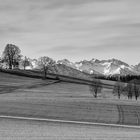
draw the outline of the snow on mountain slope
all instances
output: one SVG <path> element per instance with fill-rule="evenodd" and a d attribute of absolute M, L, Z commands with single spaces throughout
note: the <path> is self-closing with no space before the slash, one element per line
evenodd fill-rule
<path fill-rule="evenodd" d="M 64 60 L 59 60 L 58 59 L 57 64 L 61 64 L 71 67 L 75 69 L 77 69 L 77 68 L 74 63 L 73 63 L 66 59 L 62 59 Z"/>
<path fill-rule="evenodd" d="M 84 60 L 83 61 L 77 62 L 75 63 L 77 67 L 77 69 L 80 69 L 82 71 L 92 74 L 92 73 L 97 74 L 102 74 L 104 69 L 103 70 L 103 66 L 100 64 L 96 62 Z"/>
<path fill-rule="evenodd" d="M 140 63 L 137 67 L 133 66 L 130 66 L 126 63 L 116 59 L 103 60 L 93 59 L 89 61 L 87 60 L 85 60 L 78 62 L 73 63 L 67 60 L 68 61 L 64 60 L 62 60 L 58 62 L 65 65 L 76 69 L 82 71 L 92 74 L 92 73 L 95 74 L 112 75 L 117 75 L 115 74 L 124 75 L 132 74 L 135 75 L 140 74 Z"/>
<path fill-rule="evenodd" d="M 72 72 L 74 68 L 75 69 L 79 71 L 84 72 L 91 74 L 102 75 L 129 75 L 140 75 L 140 62 L 139 64 L 135 66 L 131 66 L 126 63 L 116 59 L 102 60 L 94 59 L 87 61 L 89 60 L 85 60 L 78 62 L 70 62 L 69 60 L 65 59 L 57 61 L 56 65 L 64 65 L 73 69 L 71 69 Z M 36 59 L 30 59 L 31 65 L 28 69 L 39 69 L 38 64 L 37 65 L 38 60 Z M 67 70 L 69 71 L 68 67 Z M 64 71 L 64 68 L 63 69 Z"/>
<path fill-rule="evenodd" d="M 140 71 L 140 63 L 137 65 L 133 66 L 133 69 L 137 70 L 135 71 Z"/>

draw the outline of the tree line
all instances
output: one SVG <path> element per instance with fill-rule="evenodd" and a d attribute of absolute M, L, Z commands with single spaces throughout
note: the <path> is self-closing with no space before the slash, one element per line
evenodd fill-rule
<path fill-rule="evenodd" d="M 118 81 L 118 80 L 122 82 L 128 82 L 135 79 L 140 80 L 140 75 L 131 75 L 127 74 L 129 75 L 110 75 L 106 76 L 102 75 L 96 75 L 94 76 L 95 78 L 105 80 Z"/>
<path fill-rule="evenodd" d="M 11 44 L 7 44 L 2 54 L 2 56 L 0 60 L 1 63 L 5 63 L 7 65 L 6 69 L 8 66 L 8 69 L 14 69 L 19 68 L 19 64 L 21 64 L 22 65 L 24 70 L 25 70 L 27 66 L 31 66 L 31 62 L 30 62 L 29 58 L 26 58 L 28 57 L 22 55 L 21 52 L 20 48 L 18 46 Z M 43 79 L 46 79 L 47 75 L 48 72 L 51 67 L 55 67 L 55 69 L 57 69 L 56 66 L 56 62 L 52 59 L 46 56 L 42 56 L 44 57 L 40 57 L 37 62 L 37 64 L 39 67 L 43 72 Z"/>
<path fill-rule="evenodd" d="M 116 84 L 114 86 L 113 92 L 115 95 L 116 93 L 119 99 L 120 99 L 121 95 L 125 95 L 129 98 L 127 99 L 132 99 L 133 97 L 134 96 L 136 100 L 137 100 L 140 95 L 140 87 L 138 83 L 137 84 L 137 80 L 133 80 L 129 82 L 124 84 L 125 83 L 119 82 L 121 81 L 116 82 Z"/>
<path fill-rule="evenodd" d="M 127 98 L 129 99 L 133 99 L 131 98 L 135 97 L 136 101 L 140 95 L 140 85 L 136 82 L 138 81 L 134 80 L 132 81 L 131 81 L 127 83 L 125 83 L 118 81 L 114 84 L 113 89 L 113 94 L 118 96 L 118 99 L 120 99 L 122 95 L 129 97 Z M 93 80 L 90 86 L 89 85 L 90 91 L 95 98 L 97 98 L 98 93 L 102 93 L 101 92 L 103 88 L 101 80 L 97 79 L 93 79 Z"/>

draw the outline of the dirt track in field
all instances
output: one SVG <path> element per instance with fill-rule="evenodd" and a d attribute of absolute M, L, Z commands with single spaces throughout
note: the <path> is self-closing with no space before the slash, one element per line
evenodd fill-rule
<path fill-rule="evenodd" d="M 91 104 L 80 102 L 82 103 L 71 103 L 61 102 L 57 102 L 56 104 L 52 102 L 43 103 L 39 103 L 19 102 L 15 102 L 11 101 L 3 102 L 1 100 L 0 105 L 0 115 L 11 115 L 18 116 L 37 117 L 44 118 L 57 119 L 68 120 L 79 121 L 105 123 L 123 124 L 128 125 L 140 125 L 140 118 L 139 113 L 140 107 L 138 106 L 131 106 L 131 107 L 124 105 L 115 105 L 107 104 L 91 103 Z"/>
<path fill-rule="evenodd" d="M 140 125 L 140 106 L 126 105 L 117 105 L 119 114 L 119 117 L 118 124 L 122 124 L 135 125 Z"/>

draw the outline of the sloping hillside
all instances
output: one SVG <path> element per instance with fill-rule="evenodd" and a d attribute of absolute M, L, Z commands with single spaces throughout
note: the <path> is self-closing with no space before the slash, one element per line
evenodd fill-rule
<path fill-rule="evenodd" d="M 90 79 L 91 77 L 91 75 L 85 73 L 75 69 L 62 64 L 57 64 L 58 70 L 59 71 L 55 73 L 59 74 L 69 76 L 77 78 L 86 79 Z"/>
<path fill-rule="evenodd" d="M 86 84 L 90 85 L 93 80 L 89 74 L 85 74 L 76 70 L 75 69 L 73 73 L 73 69 L 63 65 L 60 65 L 60 68 L 58 72 L 57 70 L 57 74 L 53 71 L 55 70 L 48 71 L 51 72 L 47 74 L 47 78 L 52 79 L 54 81 L 60 80 L 62 81 L 76 83 L 82 84 Z M 9 73 L 15 75 L 20 75 L 17 77 L 21 78 L 19 77 L 25 77 L 23 78 L 30 77 L 34 82 L 34 79 L 39 80 L 40 78 L 41 82 L 47 83 L 41 79 L 44 77 L 43 71 L 37 70 L 10 70 L 0 69 L 1 72 L 9 75 Z M 114 81 L 104 80 L 100 80 L 103 85 L 103 87 L 109 88 L 113 88 L 113 87 L 115 83 Z M 72 73 L 70 73 L 71 69 L 72 69 Z M 64 71 L 63 69 L 64 67 Z M 94 80 L 96 80 L 95 78 Z"/>
<path fill-rule="evenodd" d="M 41 80 L 43 79 L 30 78 L 28 77 L 15 75 L 2 72 L 0 72 L 0 94 L 5 93 L 13 92 L 14 91 L 18 89 L 34 88 L 39 86 L 43 86 L 53 82 L 56 82 L 56 80 Z"/>

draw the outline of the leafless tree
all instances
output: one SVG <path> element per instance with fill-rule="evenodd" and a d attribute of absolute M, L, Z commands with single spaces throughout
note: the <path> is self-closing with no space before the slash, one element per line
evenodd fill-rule
<path fill-rule="evenodd" d="M 140 88 L 138 84 L 137 84 L 135 80 L 134 79 L 133 86 L 134 86 L 133 89 L 134 95 L 136 100 L 137 100 L 140 94 Z"/>
<path fill-rule="evenodd" d="M 97 97 L 97 95 L 100 91 L 101 93 L 102 85 L 102 84 L 99 79 L 94 79 L 89 87 L 90 87 L 90 90 L 92 94 L 96 99 Z"/>
<path fill-rule="evenodd" d="M 42 57 L 41 56 L 38 60 L 38 66 L 42 69 L 44 74 L 43 73 L 43 78 L 46 79 L 48 72 L 48 70 L 52 67 L 54 67 L 56 63 L 55 62 L 54 60 L 46 56 Z"/>
<path fill-rule="evenodd" d="M 114 85 L 113 93 L 117 93 L 118 98 L 120 99 L 121 93 L 123 92 L 124 88 L 124 84 L 119 81 L 115 83 L 117 84 Z"/>
<path fill-rule="evenodd" d="M 9 66 L 9 69 L 11 69 L 16 66 L 19 62 L 21 58 L 21 53 L 20 55 L 21 52 L 19 48 L 19 47 L 16 46 L 12 44 L 7 44 L 4 50 L 2 58 L 4 62 L 7 62 Z"/>
<path fill-rule="evenodd" d="M 27 66 L 30 66 L 31 64 L 28 58 L 25 56 L 25 57 L 21 62 L 22 65 L 24 69 L 25 70 Z"/>
<path fill-rule="evenodd" d="M 2 60 L 0 56 L 0 68 L 2 68 Z"/>
<path fill-rule="evenodd" d="M 126 87 L 125 89 L 127 92 L 128 99 L 132 99 L 134 90 L 133 87 L 134 87 L 132 83 L 130 82 L 129 82 Z"/>

